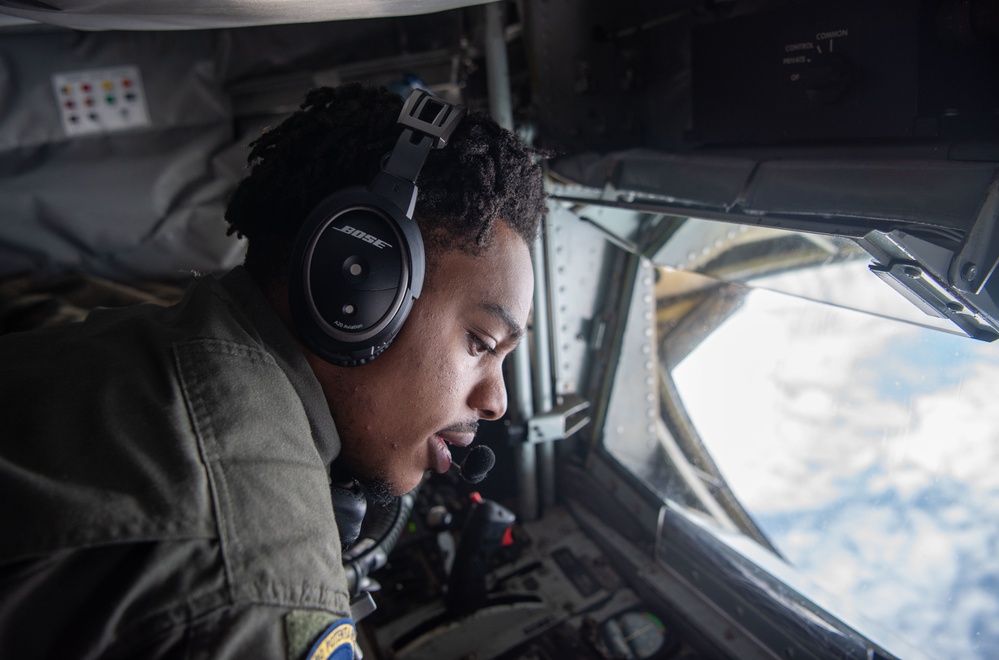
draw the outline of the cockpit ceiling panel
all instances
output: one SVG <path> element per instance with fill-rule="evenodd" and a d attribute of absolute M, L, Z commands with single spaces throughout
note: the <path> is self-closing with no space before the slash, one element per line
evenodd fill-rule
<path fill-rule="evenodd" d="M 416 3 L 409 0 L 215 0 L 185 3 L 179 3 L 168 0 L 12 0 L 0 0 L 0 27 L 25 23 L 41 23 L 82 30 L 174 30 L 241 27 L 425 14 L 481 4 L 489 0 L 422 0 Z"/>

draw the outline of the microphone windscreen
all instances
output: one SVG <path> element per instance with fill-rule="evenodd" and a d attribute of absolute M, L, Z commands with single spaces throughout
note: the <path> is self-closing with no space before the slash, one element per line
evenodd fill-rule
<path fill-rule="evenodd" d="M 495 464 L 495 453 L 488 447 L 480 445 L 471 449 L 464 459 L 461 464 L 461 474 L 463 479 L 470 483 L 476 484 L 482 481 Z"/>

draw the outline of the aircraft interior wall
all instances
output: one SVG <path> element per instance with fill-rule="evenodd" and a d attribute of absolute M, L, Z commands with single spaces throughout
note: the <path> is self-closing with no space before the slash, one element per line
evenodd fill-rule
<path fill-rule="evenodd" d="M 418 490 L 370 518 L 347 559 L 357 592 L 370 591 L 377 609 L 358 595 L 363 647 L 368 658 L 881 658 L 934 656 L 886 623 L 870 620 L 804 586 L 780 540 L 726 480 L 729 464 L 715 461 L 697 412 L 685 402 L 682 363 L 764 294 L 876 318 L 889 325 L 980 341 L 979 357 L 999 334 L 999 228 L 999 86 L 995 85 L 997 2 L 876 2 L 523 0 L 498 4 L 499 30 L 478 2 L 430 14 L 411 12 L 405 3 L 371 3 L 373 17 L 305 22 L 273 10 L 191 17 L 174 30 L 163 17 L 119 2 L 107 24 L 69 1 L 56 18 L 0 0 L 0 125 L 0 294 L 0 332 L 81 316 L 96 305 L 172 301 L 193 273 L 221 273 L 241 262 L 245 246 L 221 222 L 228 194 L 244 172 L 247 143 L 297 107 L 308 88 L 356 80 L 407 90 L 418 84 L 474 110 L 493 111 L 500 86 L 517 133 L 553 154 L 546 164 L 550 212 L 535 250 L 537 288 L 530 336 L 505 367 L 512 409 L 507 418 L 479 435 L 498 455 L 489 479 L 473 487 L 451 474 L 429 476 Z M 805 290 L 813 273 L 842 267 L 862 271 L 888 298 L 822 279 Z M 718 361 L 736 370 L 763 342 L 746 341 Z M 793 337 L 823 336 L 823 320 L 794 326 Z M 503 79 L 490 77 L 497 37 L 501 42 Z M 986 654 L 999 634 L 979 622 Z M 716 402 L 718 418 L 738 407 L 729 400 Z M 916 361 L 899 372 L 931 370 Z"/>

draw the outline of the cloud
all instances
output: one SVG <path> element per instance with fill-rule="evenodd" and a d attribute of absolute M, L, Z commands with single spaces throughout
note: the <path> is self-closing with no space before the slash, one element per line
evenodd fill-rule
<path fill-rule="evenodd" d="M 886 625 L 931 652 L 950 657 L 999 657 L 999 561 L 992 559 L 999 548 L 999 408 L 993 401 L 999 386 L 999 349 L 970 339 L 776 293 L 755 290 L 738 313 L 724 322 L 672 372 L 685 407 L 735 494 L 795 566 L 821 586 L 854 602 L 846 608 Z"/>

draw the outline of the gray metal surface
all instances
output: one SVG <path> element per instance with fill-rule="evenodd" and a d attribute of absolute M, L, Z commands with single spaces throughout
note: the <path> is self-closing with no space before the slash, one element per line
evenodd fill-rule
<path fill-rule="evenodd" d="M 552 327 L 552 358 L 556 395 L 581 392 L 581 380 L 586 374 L 588 353 L 593 349 L 600 350 L 602 320 L 596 307 L 600 296 L 605 258 L 609 245 L 603 233 L 592 225 L 585 223 L 561 205 L 551 204 L 547 229 L 548 251 L 551 257 L 550 280 Z"/>
<path fill-rule="evenodd" d="M 654 267 L 649 260 L 641 258 L 621 350 L 604 426 L 604 447 L 641 479 L 657 463 L 653 458 L 658 451 L 656 422 L 659 418 L 658 397 L 658 364 L 654 322 L 655 316 Z"/>
<path fill-rule="evenodd" d="M 831 233 L 848 233 L 837 228 L 854 224 L 875 227 L 901 222 L 967 231 L 974 221 L 994 177 L 999 154 L 993 148 L 990 162 L 950 160 L 931 150 L 908 148 L 883 153 L 844 149 L 799 149 L 776 153 L 764 151 L 753 154 L 721 155 L 696 153 L 681 155 L 645 150 L 631 150 L 607 154 L 597 159 L 590 155 L 568 157 L 555 163 L 552 168 L 563 178 L 596 191 L 608 202 L 648 202 L 666 213 L 704 217 L 710 212 L 726 214 L 736 222 L 792 227 L 792 220 L 815 221 Z"/>

